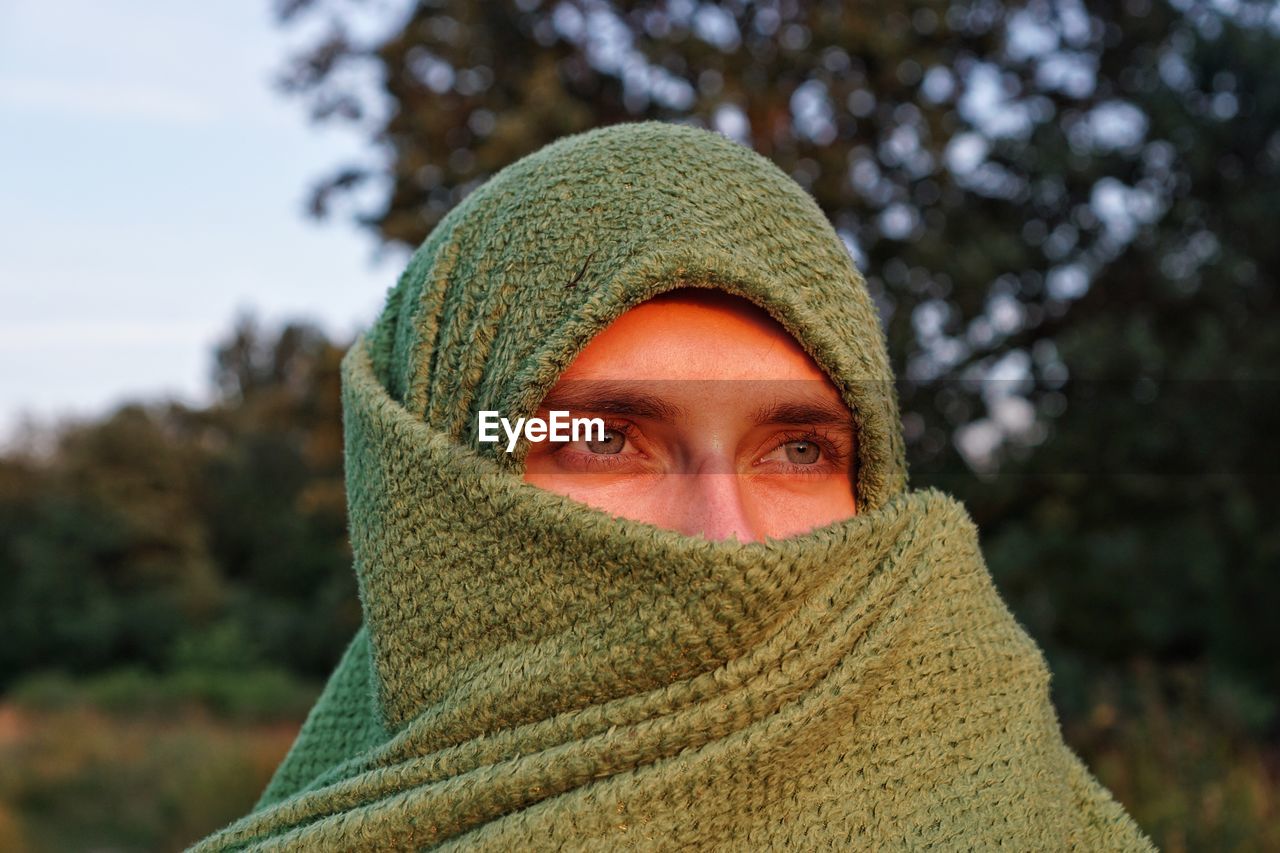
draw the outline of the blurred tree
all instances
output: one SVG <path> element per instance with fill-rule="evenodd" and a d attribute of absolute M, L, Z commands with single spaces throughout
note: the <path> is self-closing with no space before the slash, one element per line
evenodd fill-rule
<path fill-rule="evenodd" d="M 220 603 L 219 578 L 205 548 L 201 521 L 196 512 L 203 454 L 168 427 L 165 410 L 126 404 L 102 422 L 71 426 L 61 435 L 51 466 L 8 460 L 7 467 L 21 484 L 4 490 L 0 525 L 5 526 L 0 627 L 11 640 L 0 655 L 0 678 L 45 661 L 80 671 L 101 667 L 122 659 L 156 663 L 187 624 L 206 620 Z"/>
<path fill-rule="evenodd" d="M 267 331 L 245 316 L 217 350 L 214 377 L 220 395 L 212 406 L 198 410 L 175 404 L 124 404 L 102 420 L 65 425 L 42 453 L 18 452 L 0 460 L 0 634 L 0 688 L 25 671 L 54 667 L 81 673 L 140 663 L 153 667 L 270 664 L 314 677 L 324 676 L 360 621 L 346 532 L 338 367 L 343 348 L 303 323 Z"/>
<path fill-rule="evenodd" d="M 285 661 L 315 676 L 326 672 L 360 620 L 346 526 L 339 368 L 343 348 L 314 326 L 292 323 L 271 334 L 261 329 L 251 317 L 243 317 L 215 355 L 214 381 L 222 396 L 203 418 L 224 449 L 212 462 L 204 498 L 212 554 L 236 589 L 236 605 L 249 636 L 268 660 Z"/>
<path fill-rule="evenodd" d="M 1280 606 L 1280 552 L 1271 429 L 1277 425 L 1276 241 L 1269 235 L 1280 206 L 1280 78 L 1274 72 L 1280 21 L 1274 2 L 1185 0 L 918 0 L 914 2 L 607 2 L 600 0 L 476 4 L 445 0 L 378 6 L 354 0 L 282 0 L 275 5 L 282 23 L 321 22 L 324 32 L 288 62 L 281 85 L 307 103 L 316 120 L 354 122 L 370 133 L 370 162 L 341 165 L 313 191 L 312 210 L 322 216 L 343 196 L 363 206 L 356 216 L 384 241 L 415 247 L 451 207 L 500 167 L 564 134 L 623 120 L 660 119 L 712 127 L 769 156 L 815 196 L 864 270 L 889 332 L 916 483 L 942 485 L 966 498 L 979 522 L 993 571 L 1021 616 L 1054 658 L 1061 700 L 1082 695 L 1087 682 L 1073 674 L 1137 657 L 1201 662 L 1254 697 L 1255 723 L 1275 722 L 1280 634 L 1264 616 Z M 978 481 L 970 467 L 1004 475 Z"/>
<path fill-rule="evenodd" d="M 1243 5 L 1234 16 L 1185 3 L 1185 11 L 1155 26 L 1126 20 L 1113 38 L 1129 60 L 1112 71 L 1140 116 L 1144 137 L 1131 159 L 1112 149 L 1073 145 L 1072 156 L 1087 158 L 1096 177 L 1089 208 L 1103 222 L 1107 250 L 1085 268 L 1084 293 L 1071 304 L 1054 336 L 1031 347 L 1032 357 L 1049 352 L 1071 379 L 1056 390 L 1042 385 L 1035 396 L 1050 433 L 1031 453 L 1005 454 L 999 484 L 968 491 L 990 519 L 991 562 L 1035 634 L 1051 638 L 1061 672 L 1079 672 L 1090 662 L 1140 653 L 1167 663 L 1206 661 L 1232 714 L 1260 728 L 1280 725 L 1280 632 L 1268 615 L 1280 608 L 1280 514 L 1274 495 L 1280 472 L 1270 438 L 1280 429 L 1280 328 L 1275 321 L 1280 249 L 1269 236 L 1280 202 L 1280 86 L 1272 57 L 1280 42 L 1280 18 Z M 1083 702 L 1082 679 L 1060 679 L 1060 690 Z"/>

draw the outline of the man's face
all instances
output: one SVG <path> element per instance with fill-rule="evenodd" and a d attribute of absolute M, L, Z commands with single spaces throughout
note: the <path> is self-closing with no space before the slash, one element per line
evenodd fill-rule
<path fill-rule="evenodd" d="M 551 410 L 568 411 L 573 418 L 601 417 L 607 428 L 606 439 L 532 443 L 526 460 L 525 481 L 616 515 L 692 535 L 746 541 L 788 537 L 856 514 L 852 466 L 856 447 L 852 415 L 828 377 L 777 322 L 746 300 L 709 290 L 681 290 L 635 307 L 594 338 L 562 375 L 541 404 L 538 415 L 547 419 Z"/>

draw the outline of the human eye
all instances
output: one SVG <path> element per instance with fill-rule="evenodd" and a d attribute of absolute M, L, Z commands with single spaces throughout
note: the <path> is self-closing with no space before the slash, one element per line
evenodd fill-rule
<path fill-rule="evenodd" d="M 629 463 L 643 457 L 636 445 L 637 436 L 635 426 L 625 421 L 605 421 L 603 437 L 599 439 L 593 437 L 561 442 L 555 450 L 556 459 L 563 467 L 590 470 L 608 469 Z"/>
<path fill-rule="evenodd" d="M 770 441 L 771 449 L 760 458 L 755 464 L 771 471 L 788 474 L 824 476 L 837 472 L 847 461 L 847 452 L 839 440 L 814 430 L 795 433 L 785 433 Z"/>

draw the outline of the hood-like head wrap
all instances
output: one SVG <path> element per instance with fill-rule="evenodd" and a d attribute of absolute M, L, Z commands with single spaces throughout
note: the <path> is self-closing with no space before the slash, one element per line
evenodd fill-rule
<path fill-rule="evenodd" d="M 617 126 L 560 140 L 502 170 L 449 213 L 415 255 L 368 339 L 375 377 L 408 413 L 503 465 L 518 466 L 524 457 L 476 440 L 477 412 L 495 409 L 512 418 L 531 415 L 560 374 L 592 338 L 630 308 L 665 291 L 687 286 L 712 287 L 742 296 L 771 313 L 828 373 L 859 420 L 858 494 L 861 504 L 873 509 L 905 488 L 906 472 L 900 426 L 883 333 L 861 274 L 813 198 L 766 158 L 719 135 L 695 128 L 653 122 Z"/>
<path fill-rule="evenodd" d="M 901 433 L 883 335 L 862 278 L 814 200 L 767 159 L 712 132 L 660 123 L 636 123 L 569 136 L 503 169 L 450 212 L 416 253 L 373 328 L 359 338 L 342 363 L 350 531 L 365 620 L 254 812 L 198 845 L 199 849 L 597 849 L 628 845 L 652 849 L 1018 848 L 1151 849 L 1131 821 L 1063 744 L 1049 699 L 1044 659 L 995 594 L 964 507 L 937 491 L 908 492 Z M 522 457 L 476 441 L 478 411 L 528 416 L 585 344 L 628 309 L 666 290 L 688 286 L 718 288 L 749 299 L 777 319 L 831 377 L 856 419 L 858 515 L 798 536 L 758 543 L 708 541 L 609 515 L 521 481 Z"/>

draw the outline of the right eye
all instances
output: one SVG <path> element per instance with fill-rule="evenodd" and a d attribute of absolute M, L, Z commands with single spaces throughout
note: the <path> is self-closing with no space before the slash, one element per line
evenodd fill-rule
<path fill-rule="evenodd" d="M 616 428 L 606 427 L 603 440 L 587 440 L 583 443 L 592 454 L 612 455 L 621 453 L 626 444 L 626 435 Z"/>

